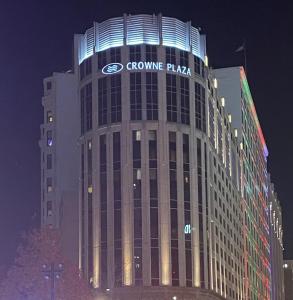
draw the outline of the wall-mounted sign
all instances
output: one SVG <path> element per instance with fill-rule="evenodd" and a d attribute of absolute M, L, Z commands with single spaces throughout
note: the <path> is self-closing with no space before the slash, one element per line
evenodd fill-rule
<path fill-rule="evenodd" d="M 112 63 L 108 64 L 102 68 L 102 73 L 107 74 L 112 74 L 117 73 L 121 71 L 122 71 L 123 67 L 124 66 L 120 63 Z"/>
<path fill-rule="evenodd" d="M 184 228 L 184 233 L 187 234 L 191 234 L 191 225 L 190 224 L 186 224 Z"/>
<path fill-rule="evenodd" d="M 134 70 L 145 70 L 160 71 L 164 71 L 164 70 L 184 75 L 191 76 L 191 69 L 185 66 L 177 65 L 169 63 L 165 64 L 161 62 L 148 62 L 140 61 L 138 62 L 130 62 L 126 63 L 126 69 L 131 71 Z M 102 73 L 107 74 L 112 74 L 120 72 L 123 68 L 124 67 L 122 64 L 118 63 L 111 63 L 103 67 L 102 72 Z"/>

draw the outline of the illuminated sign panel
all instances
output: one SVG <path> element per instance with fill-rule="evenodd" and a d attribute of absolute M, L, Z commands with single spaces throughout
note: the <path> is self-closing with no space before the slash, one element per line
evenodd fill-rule
<path fill-rule="evenodd" d="M 185 66 L 177 65 L 169 63 L 165 64 L 161 62 L 148 62 L 141 61 L 137 62 L 130 62 L 126 63 L 126 69 L 130 71 L 135 70 L 139 70 L 166 71 L 184 75 L 189 76 L 191 76 L 191 69 Z M 121 71 L 124 67 L 122 64 L 118 63 L 111 63 L 103 67 L 102 72 L 104 74 L 108 74 L 106 75 L 117 73 Z"/>
<path fill-rule="evenodd" d="M 112 74 L 117 73 L 121 71 L 122 71 L 123 67 L 123 65 L 119 63 L 112 63 L 108 64 L 102 68 L 102 73 L 105 74 Z"/>

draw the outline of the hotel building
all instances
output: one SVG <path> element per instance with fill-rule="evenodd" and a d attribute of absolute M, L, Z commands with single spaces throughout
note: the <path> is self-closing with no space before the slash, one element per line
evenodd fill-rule
<path fill-rule="evenodd" d="M 78 261 L 81 270 L 97 293 L 98 299 L 271 299 L 271 286 L 267 171 L 266 167 L 267 151 L 243 68 L 211 70 L 208 66 L 205 37 L 189 23 L 160 15 L 126 15 L 95 24 L 83 34 L 74 35 L 74 66 L 73 71 L 44 79 L 44 123 L 41 128 L 42 176 L 42 224 L 51 224 L 62 229 L 66 245 L 70 242 L 70 255 Z M 47 163 L 49 154 L 54 164 L 49 169 Z"/>

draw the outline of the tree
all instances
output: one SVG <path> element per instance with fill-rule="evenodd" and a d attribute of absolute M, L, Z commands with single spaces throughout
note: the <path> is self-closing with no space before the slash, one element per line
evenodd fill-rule
<path fill-rule="evenodd" d="M 19 246 L 14 264 L 9 270 L 6 277 L 2 282 L 0 289 L 0 300 L 50 300 L 51 284 L 51 279 L 45 279 L 45 275 L 43 271 L 43 266 L 57 266 L 62 262 L 62 272 L 56 281 L 55 290 L 56 300 L 89 300 L 93 299 L 91 295 L 91 290 L 86 281 L 82 277 L 77 266 L 74 265 L 63 256 L 61 252 L 60 241 L 60 236 L 58 230 L 47 227 L 39 230 L 34 230 L 24 236 L 23 243 Z"/>

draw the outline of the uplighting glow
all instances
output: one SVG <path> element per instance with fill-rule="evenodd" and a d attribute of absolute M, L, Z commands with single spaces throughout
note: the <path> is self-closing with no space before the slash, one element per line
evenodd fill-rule
<path fill-rule="evenodd" d="M 78 44 L 79 59 L 79 63 L 95 53 L 114 47 L 120 47 L 124 45 L 138 45 L 143 44 L 168 46 L 187 51 L 204 60 L 206 49 L 205 40 L 200 34 L 198 29 L 191 26 L 190 22 L 185 23 L 177 19 L 168 17 L 163 17 L 160 15 L 125 15 L 122 17 L 113 18 L 100 23 L 94 23 L 93 27 L 88 29 L 85 34 L 76 36 Z"/>
<path fill-rule="evenodd" d="M 240 73 L 241 81 L 245 98 L 248 101 L 254 120 L 255 121 L 258 133 L 260 139 L 263 147 L 263 151 L 265 158 L 268 156 L 268 150 L 265 141 L 259 121 L 257 115 L 253 100 L 251 94 L 247 79 L 243 67 L 240 68 Z"/>

